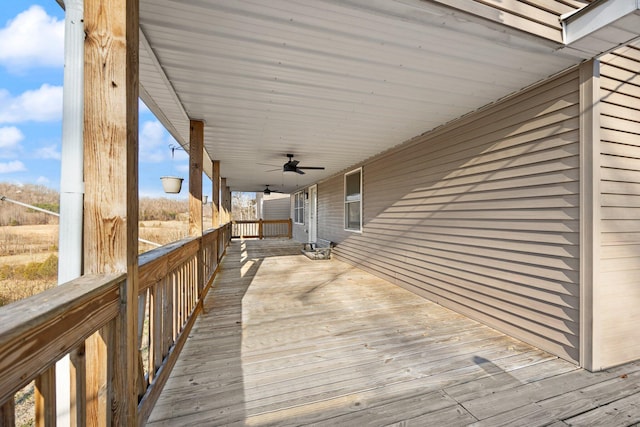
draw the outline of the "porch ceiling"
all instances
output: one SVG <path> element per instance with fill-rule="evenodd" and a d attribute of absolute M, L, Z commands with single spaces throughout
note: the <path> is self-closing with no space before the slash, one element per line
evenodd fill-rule
<path fill-rule="evenodd" d="M 581 61 L 569 51 L 558 51 L 561 46 L 430 2 L 415 0 L 321 0 L 219 1 L 197 0 L 140 0 L 141 22 L 140 78 L 142 98 L 183 146 L 188 147 L 188 118 L 205 120 L 205 149 L 211 159 L 221 160 L 221 174 L 233 190 L 255 191 L 267 184 L 288 192 L 324 178 Z M 285 176 L 280 172 L 286 153 L 294 153 L 301 166 L 326 166 L 325 171 L 307 171 L 306 175 Z"/>

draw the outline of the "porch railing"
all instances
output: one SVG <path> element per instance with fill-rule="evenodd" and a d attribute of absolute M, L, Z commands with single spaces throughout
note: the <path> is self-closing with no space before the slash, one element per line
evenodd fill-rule
<path fill-rule="evenodd" d="M 261 239 L 268 238 L 292 238 L 292 219 L 265 220 L 261 219 L 255 220 L 236 220 L 232 221 L 232 238 L 257 238 Z"/>
<path fill-rule="evenodd" d="M 71 378 L 70 400 L 72 404 L 72 425 L 106 425 L 110 419 L 109 408 L 102 412 L 87 411 L 87 403 L 93 400 L 102 400 L 105 396 L 89 396 L 86 390 L 88 366 L 108 372 L 118 372 L 118 366 L 95 367 L 92 360 L 85 359 L 85 341 L 112 322 L 117 322 L 122 315 L 120 296 L 127 277 L 123 274 L 87 275 L 0 309 L 0 426 L 15 426 L 15 394 L 35 379 L 35 408 L 36 426 L 55 425 L 56 390 L 55 363 L 66 355 L 70 356 Z M 231 234 L 231 228 L 229 224 L 208 231 L 200 238 L 189 238 L 142 254 L 139 259 L 139 300 L 138 349 L 139 371 L 138 388 L 139 400 L 137 418 L 139 426 L 145 423 L 165 383 L 198 313 L 202 308 L 202 301 L 218 270 L 219 264 Z M 102 336 L 107 354 L 115 354 L 120 351 L 117 340 Z M 107 374 L 106 390 L 111 388 L 112 376 Z M 107 364 L 115 358 L 109 357 Z"/>

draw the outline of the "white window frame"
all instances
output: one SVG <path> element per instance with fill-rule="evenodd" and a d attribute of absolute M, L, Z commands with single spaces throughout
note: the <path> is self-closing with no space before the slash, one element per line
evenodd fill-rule
<path fill-rule="evenodd" d="M 300 191 L 295 193 L 294 192 L 293 205 L 293 222 L 296 224 L 304 224 L 304 219 L 305 221 L 304 215 L 305 211 L 304 207 L 305 203 L 304 191 Z"/>
<path fill-rule="evenodd" d="M 343 209 L 344 230 L 350 232 L 362 233 L 363 217 L 363 178 L 362 167 L 360 167 L 344 174 L 343 202 L 344 211 Z M 360 188 L 359 199 L 355 200 L 347 201 L 347 177 L 356 173 L 359 173 L 359 184 Z M 359 228 L 348 228 L 347 208 L 347 204 L 359 202 Z"/>

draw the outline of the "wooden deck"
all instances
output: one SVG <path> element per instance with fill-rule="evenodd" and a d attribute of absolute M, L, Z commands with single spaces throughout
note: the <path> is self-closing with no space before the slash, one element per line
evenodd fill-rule
<path fill-rule="evenodd" d="M 640 422 L 640 362 L 594 374 L 414 295 L 339 261 L 313 261 L 299 254 L 300 246 L 284 241 L 234 241 L 229 248 L 220 273 L 205 302 L 205 311 L 196 323 L 147 425 L 152 426 L 304 425 L 349 426 L 457 426 L 542 425 L 627 426 Z"/>

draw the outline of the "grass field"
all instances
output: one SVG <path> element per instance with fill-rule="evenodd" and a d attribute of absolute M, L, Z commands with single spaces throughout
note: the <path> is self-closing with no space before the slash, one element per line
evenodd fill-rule
<path fill-rule="evenodd" d="M 44 225 L 0 226 L 0 306 L 39 293 L 57 283 L 58 229 L 58 224 L 48 224 Z M 163 245 L 179 240 L 187 235 L 188 225 L 187 220 L 177 220 L 173 221 L 144 221 L 139 224 L 139 237 L 143 239 Z M 139 243 L 139 252 L 144 252 L 156 247 L 143 243 Z"/>

